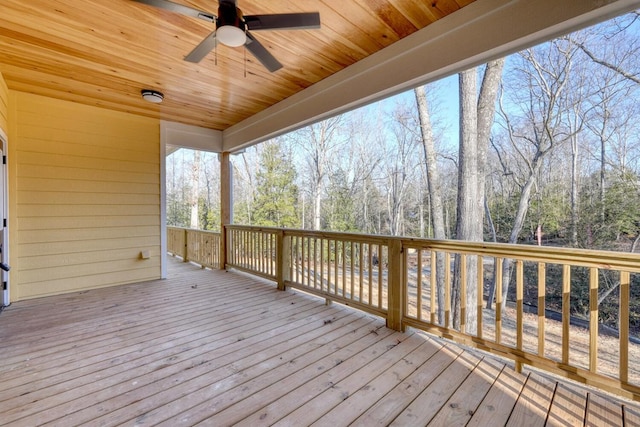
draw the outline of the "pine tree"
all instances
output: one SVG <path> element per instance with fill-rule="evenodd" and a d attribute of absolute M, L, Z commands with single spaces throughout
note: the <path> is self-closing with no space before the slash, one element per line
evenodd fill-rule
<path fill-rule="evenodd" d="M 256 174 L 257 189 L 253 212 L 254 222 L 257 225 L 277 227 L 299 227 L 300 222 L 296 213 L 298 189 L 295 183 L 296 173 L 291 156 L 285 151 L 284 144 L 279 140 L 265 143 L 260 154 L 258 170 Z"/>

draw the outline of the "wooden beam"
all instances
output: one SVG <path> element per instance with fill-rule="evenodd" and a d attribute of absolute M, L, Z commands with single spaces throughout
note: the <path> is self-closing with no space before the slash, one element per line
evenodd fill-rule
<path fill-rule="evenodd" d="M 201 151 L 216 152 L 222 151 L 222 132 L 191 125 L 184 124 L 162 120 L 160 123 L 164 144 L 172 147 L 172 150 L 168 150 L 167 155 L 180 148 L 187 148 Z"/>

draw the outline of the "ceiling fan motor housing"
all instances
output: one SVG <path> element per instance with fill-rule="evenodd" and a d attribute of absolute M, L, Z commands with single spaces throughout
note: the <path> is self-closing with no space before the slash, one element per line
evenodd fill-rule
<path fill-rule="evenodd" d="M 218 15 L 216 22 L 216 29 L 226 25 L 232 26 L 240 29 L 245 32 L 246 28 L 246 25 L 242 15 L 241 9 L 237 8 L 234 2 L 224 1 L 219 2 Z"/>

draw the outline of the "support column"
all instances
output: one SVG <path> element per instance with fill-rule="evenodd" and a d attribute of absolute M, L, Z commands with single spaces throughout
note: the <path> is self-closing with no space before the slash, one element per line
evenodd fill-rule
<path fill-rule="evenodd" d="M 404 265 L 404 258 L 402 242 L 399 238 L 391 238 L 388 242 L 388 315 L 386 324 L 388 328 L 400 331 L 404 331 L 404 327 L 402 323 L 404 308 L 404 289 L 406 285 L 403 277 Z"/>
<path fill-rule="evenodd" d="M 227 231 L 225 226 L 232 223 L 233 219 L 233 191 L 232 166 L 230 160 L 230 152 L 224 152 L 219 155 L 220 163 L 220 181 L 221 187 L 220 189 L 221 205 L 220 246 L 220 269 L 225 269 L 227 261 Z"/>
<path fill-rule="evenodd" d="M 285 236 L 284 230 L 279 230 L 277 236 L 277 270 L 276 274 L 277 278 L 277 288 L 282 291 L 286 290 L 286 282 L 290 280 L 291 260 L 291 236 Z"/>

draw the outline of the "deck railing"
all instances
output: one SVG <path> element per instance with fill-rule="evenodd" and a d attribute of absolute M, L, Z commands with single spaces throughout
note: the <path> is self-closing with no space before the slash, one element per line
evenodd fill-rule
<path fill-rule="evenodd" d="M 220 233 L 215 232 L 174 227 L 167 227 L 167 251 L 173 255 L 181 257 L 185 262 L 190 261 L 197 263 L 204 267 L 215 268 L 220 268 L 220 252 L 221 248 L 220 241 Z"/>
<path fill-rule="evenodd" d="M 636 254 L 534 246 L 433 240 L 230 225 L 226 229 L 227 241 L 226 268 L 235 268 L 276 281 L 281 289 L 292 287 L 334 301 L 346 304 L 385 318 L 389 327 L 400 330 L 413 327 L 513 359 L 518 370 L 525 364 L 556 373 L 640 401 L 640 366 L 628 361 L 640 358 L 640 345 L 631 337 L 629 319 L 640 314 L 630 312 L 632 284 L 640 282 L 640 256 Z M 616 298 L 619 304 L 618 327 L 603 335 L 598 300 L 603 282 L 617 289 L 607 298 Z M 491 309 L 486 308 L 487 287 L 495 273 L 500 273 L 507 265 L 512 265 L 512 298 L 506 302 L 503 297 L 502 273 L 496 275 L 495 304 Z M 461 295 L 478 294 L 472 304 L 460 297 L 460 320 L 454 322 L 452 314 L 455 302 L 450 292 L 456 275 L 461 281 Z M 571 302 L 586 307 L 587 317 L 581 320 L 571 316 Z M 173 251 L 189 245 L 187 233 L 183 244 L 178 237 L 169 237 L 169 242 L 177 241 Z M 558 307 L 557 312 L 550 312 L 551 302 Z M 442 285 L 441 298 L 437 299 L 438 287 Z"/>

